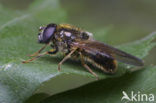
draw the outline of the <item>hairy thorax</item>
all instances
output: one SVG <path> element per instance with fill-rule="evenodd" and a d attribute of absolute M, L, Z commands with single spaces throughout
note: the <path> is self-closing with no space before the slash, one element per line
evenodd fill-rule
<path fill-rule="evenodd" d="M 70 51 L 71 47 L 72 44 L 79 41 L 85 41 L 92 38 L 92 33 L 81 31 L 83 30 L 79 30 L 76 28 L 77 29 L 72 28 L 64 29 L 66 28 L 62 28 L 56 33 L 55 37 L 56 39 L 55 43 L 58 47 L 59 51 L 63 52 L 64 53 L 68 53 Z"/>

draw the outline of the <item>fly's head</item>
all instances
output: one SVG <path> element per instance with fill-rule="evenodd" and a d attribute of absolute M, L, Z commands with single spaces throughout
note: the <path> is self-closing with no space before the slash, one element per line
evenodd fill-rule
<path fill-rule="evenodd" d="M 49 43 L 53 38 L 54 40 L 54 36 L 56 32 L 57 25 L 52 23 L 50 24 L 49 24 L 45 27 L 40 27 L 39 29 L 40 33 L 38 35 L 38 42 L 40 43 L 45 43 L 45 44 Z"/>

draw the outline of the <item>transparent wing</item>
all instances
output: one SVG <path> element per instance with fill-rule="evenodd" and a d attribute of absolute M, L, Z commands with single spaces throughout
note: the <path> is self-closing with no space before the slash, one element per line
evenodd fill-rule
<path fill-rule="evenodd" d="M 81 49 L 85 50 L 89 50 L 90 52 L 99 53 L 113 59 L 115 59 L 122 62 L 133 65 L 138 66 L 143 66 L 143 61 L 140 59 L 132 55 L 118 49 L 103 43 L 93 40 L 89 40 L 89 41 L 78 42 L 73 44 L 75 46 L 76 46 Z"/>

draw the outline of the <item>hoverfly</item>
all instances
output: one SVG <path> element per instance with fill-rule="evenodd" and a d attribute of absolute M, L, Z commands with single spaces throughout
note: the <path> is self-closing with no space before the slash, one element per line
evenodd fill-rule
<path fill-rule="evenodd" d="M 33 58 L 25 61 L 23 61 L 23 63 L 27 63 L 32 61 L 42 56 L 49 54 L 56 54 L 57 52 L 61 52 L 66 55 L 58 65 L 58 70 L 60 71 L 61 68 L 60 67 L 66 60 L 73 57 L 80 58 L 80 60 L 84 68 L 85 68 L 93 75 L 98 78 L 97 74 L 93 72 L 91 68 L 88 66 L 86 62 L 91 63 L 92 65 L 106 73 L 111 74 L 115 73 L 117 69 L 117 61 L 123 62 L 129 64 L 137 66 L 143 66 L 143 61 L 140 59 L 125 52 L 110 46 L 104 43 L 94 40 L 92 36 L 92 33 L 85 31 L 77 27 L 67 24 L 62 24 L 56 25 L 58 24 L 51 23 L 44 27 L 40 27 L 39 30 L 40 31 L 38 35 L 38 42 L 41 43 L 46 44 L 40 50 L 29 56 L 34 56 Z M 52 47 L 52 49 L 46 52 L 42 53 L 40 52 L 48 45 Z"/>

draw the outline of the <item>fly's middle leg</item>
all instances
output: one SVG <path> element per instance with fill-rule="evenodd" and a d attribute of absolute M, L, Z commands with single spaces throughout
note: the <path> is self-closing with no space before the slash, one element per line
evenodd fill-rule
<path fill-rule="evenodd" d="M 58 65 L 58 71 L 62 70 L 61 69 L 61 66 L 66 60 L 70 58 L 72 54 L 76 51 L 77 47 L 76 49 L 74 49 L 67 54 L 61 61 Z"/>

